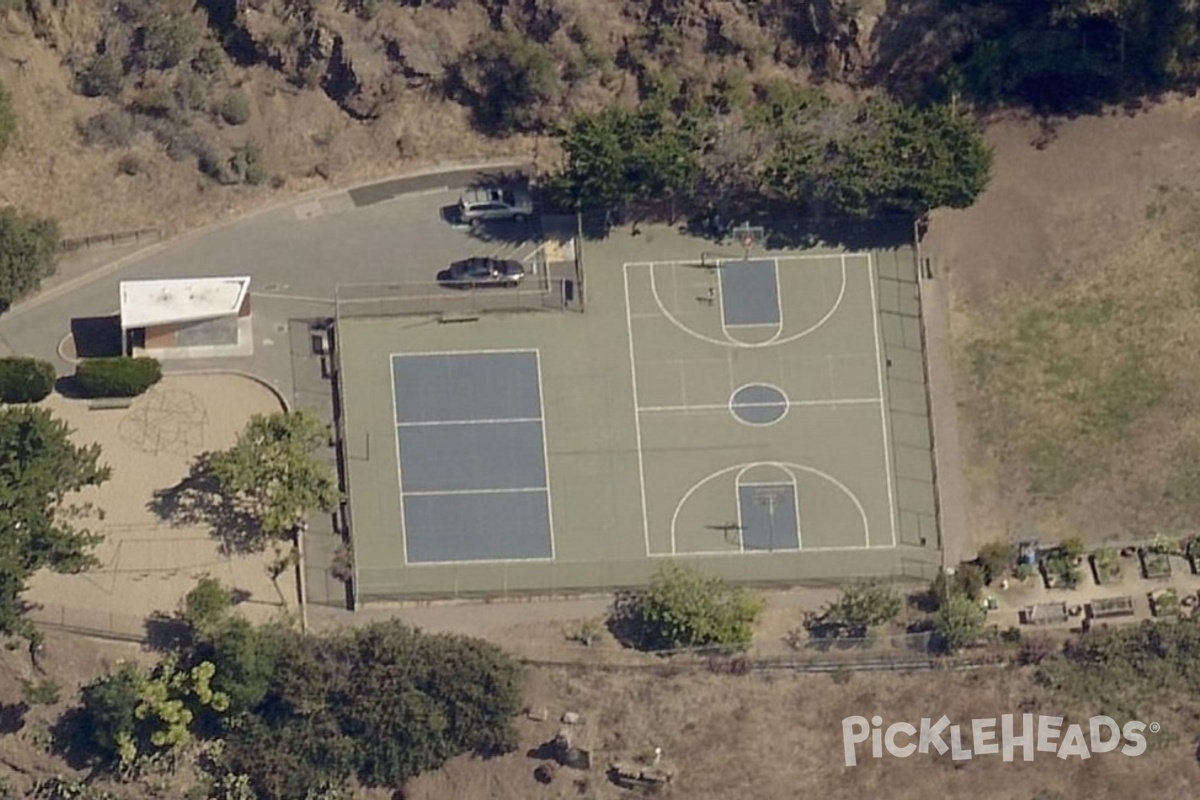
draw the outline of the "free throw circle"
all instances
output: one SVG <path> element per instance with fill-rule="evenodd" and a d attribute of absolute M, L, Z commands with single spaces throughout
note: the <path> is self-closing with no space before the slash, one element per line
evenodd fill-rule
<path fill-rule="evenodd" d="M 761 383 L 743 385 L 735 390 L 730 399 L 730 411 L 737 420 L 748 425 L 762 426 L 771 425 L 781 420 L 786 414 L 790 404 L 787 395 L 778 387 Z"/>

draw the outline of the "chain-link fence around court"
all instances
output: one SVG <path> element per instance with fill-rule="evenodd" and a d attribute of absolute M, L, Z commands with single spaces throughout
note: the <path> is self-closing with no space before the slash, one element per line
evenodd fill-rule
<path fill-rule="evenodd" d="M 541 273 L 518 287 L 450 288 L 434 283 L 341 284 L 336 287 L 336 314 L 339 319 L 356 317 L 429 316 L 469 316 L 486 313 L 581 310 L 579 288 L 574 279 L 548 276 Z"/>

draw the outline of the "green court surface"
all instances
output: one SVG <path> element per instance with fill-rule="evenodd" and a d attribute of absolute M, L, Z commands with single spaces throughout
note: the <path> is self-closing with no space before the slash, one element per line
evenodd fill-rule
<path fill-rule="evenodd" d="M 861 576 L 931 576 L 939 557 L 914 258 L 907 249 L 866 253 L 765 251 L 701 260 L 702 243 L 662 228 L 636 239 L 622 234 L 584 244 L 587 313 L 498 313 L 452 324 L 421 316 L 342 318 L 337 332 L 344 457 L 349 487 L 349 510 L 359 599 L 590 591 L 642 584 L 667 560 L 691 564 L 730 579 L 751 582 L 805 582 Z M 392 356 L 536 351 L 536 373 L 519 391 L 539 391 L 540 406 L 517 421 L 532 453 L 540 423 L 544 450 L 544 484 L 538 456 L 523 456 L 511 469 L 535 476 L 519 487 L 507 484 L 503 438 L 504 420 L 454 421 L 501 426 L 477 440 L 490 451 L 471 452 L 460 435 L 430 433 L 405 437 L 393 391 Z M 545 557 L 505 556 L 504 538 L 516 523 L 502 517 L 507 500 L 548 487 L 551 548 Z M 420 443 L 422 463 L 454 485 L 457 463 L 489 489 L 415 492 L 422 477 L 398 468 L 397 440 Z M 405 522 L 423 537 L 446 535 L 435 564 L 410 561 Z M 418 519 L 418 501 L 448 509 L 443 517 Z M 470 392 L 508 391 L 493 378 Z M 493 557 L 474 558 L 481 541 Z"/>

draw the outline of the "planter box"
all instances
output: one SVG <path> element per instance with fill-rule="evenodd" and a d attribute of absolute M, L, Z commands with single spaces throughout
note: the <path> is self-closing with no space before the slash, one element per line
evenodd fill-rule
<path fill-rule="evenodd" d="M 1159 553 L 1153 553 L 1146 549 L 1139 552 L 1144 577 L 1151 580 L 1171 578 L 1172 573 L 1169 555 Z"/>

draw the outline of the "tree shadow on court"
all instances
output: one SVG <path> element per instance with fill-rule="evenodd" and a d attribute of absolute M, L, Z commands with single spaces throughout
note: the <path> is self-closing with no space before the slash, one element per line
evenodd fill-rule
<path fill-rule="evenodd" d="M 157 491 L 146 507 L 160 519 L 174 527 L 206 526 L 219 541 L 223 555 L 238 555 L 264 552 L 268 541 L 262 533 L 260 521 L 250 508 L 239 500 L 224 494 L 210 466 L 214 453 L 203 453 L 195 458 L 188 475 L 174 486 Z"/>

